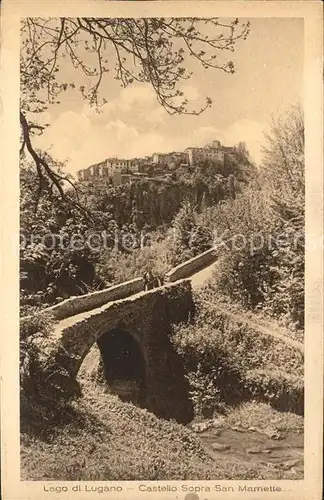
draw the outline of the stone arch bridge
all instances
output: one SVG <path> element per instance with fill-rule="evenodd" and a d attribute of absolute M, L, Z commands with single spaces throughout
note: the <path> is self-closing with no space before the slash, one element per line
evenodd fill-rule
<path fill-rule="evenodd" d="M 94 343 L 99 347 L 107 381 L 111 383 L 115 379 L 126 377 L 136 382 L 138 404 L 164 418 L 171 418 L 184 423 L 192 420 L 192 410 L 182 364 L 172 344 L 171 337 L 173 325 L 188 321 L 194 315 L 194 305 L 192 297 L 192 287 L 198 286 L 210 275 L 217 257 L 212 249 L 175 268 L 166 274 L 167 285 L 147 291 L 140 290 L 143 285 L 140 278 L 114 288 L 112 296 L 109 290 L 70 299 L 50 309 L 58 321 L 53 332 L 46 340 L 43 350 L 41 373 L 41 391 L 53 392 L 58 387 L 70 394 L 80 391 L 76 379 L 79 369 Z M 182 279 L 189 275 L 191 279 Z"/>

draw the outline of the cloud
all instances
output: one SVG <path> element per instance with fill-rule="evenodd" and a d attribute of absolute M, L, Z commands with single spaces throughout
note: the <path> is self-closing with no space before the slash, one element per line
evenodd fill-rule
<path fill-rule="evenodd" d="M 127 144 L 133 140 L 138 138 L 139 134 L 135 127 L 130 126 L 126 125 L 123 121 L 119 120 L 113 121 L 108 123 L 105 128 L 107 132 L 107 138 L 111 137 L 113 139 L 122 145 L 123 143 Z"/>
<path fill-rule="evenodd" d="M 151 86 L 138 85 L 138 86 L 127 87 L 121 91 L 119 97 L 115 101 L 120 108 L 125 111 L 130 111 L 135 104 L 144 104 L 147 106 L 152 106 L 156 102 L 155 93 Z"/>
<path fill-rule="evenodd" d="M 234 122 L 228 127 L 221 130 L 211 126 L 203 126 L 198 128 L 193 134 L 192 145 L 196 146 L 208 144 L 213 140 L 219 140 L 222 144 L 230 146 L 237 144 L 240 142 L 245 142 L 250 153 L 252 160 L 258 164 L 261 159 L 261 146 L 264 142 L 264 133 L 267 129 L 266 124 L 248 119 L 242 119 Z"/>
<path fill-rule="evenodd" d="M 107 123 L 112 120 L 120 119 L 128 123 L 134 124 L 139 121 L 143 123 L 156 124 L 163 123 L 166 116 L 166 113 L 162 106 L 157 102 L 156 94 L 150 85 L 136 85 L 121 89 L 118 96 L 102 106 L 99 113 L 92 107 L 87 104 L 83 107 L 82 113 L 90 119 L 102 124 Z"/>
<path fill-rule="evenodd" d="M 44 132 L 41 136 L 35 139 L 36 146 L 47 151 L 55 158 L 61 161 L 64 161 L 73 156 L 82 146 L 87 136 L 91 133 L 91 121 L 85 116 L 71 111 L 67 111 L 58 116 Z"/>
<path fill-rule="evenodd" d="M 202 126 L 197 129 L 194 134 L 193 139 L 191 144 L 194 146 L 202 146 L 209 143 L 214 140 L 220 140 L 221 144 L 225 144 L 226 140 L 225 136 L 224 135 L 221 131 L 214 127 L 210 126 Z"/>
<path fill-rule="evenodd" d="M 138 124 L 147 125 L 151 125 L 155 128 L 167 121 L 168 115 L 164 108 L 158 103 L 155 91 L 149 84 L 140 84 L 121 89 L 117 97 L 114 98 L 102 106 L 99 113 L 92 107 L 88 104 L 85 104 L 81 113 L 92 121 L 105 126 L 109 121 L 121 120 L 130 125 L 138 126 Z M 174 99 L 174 101 L 179 103 L 186 97 L 194 109 L 196 102 L 200 100 L 200 95 L 198 90 L 194 85 L 183 84 L 178 89 L 183 92 L 185 96 Z"/>
<path fill-rule="evenodd" d="M 78 170 L 111 156 L 129 158 L 139 156 L 145 156 L 161 149 L 166 150 L 173 145 L 160 133 L 150 130 L 141 134 L 137 128 L 119 119 L 110 121 L 104 126 L 94 125 L 88 117 L 70 112 L 66 112 L 59 116 L 37 141 L 36 146 L 49 152 L 54 158 L 67 163 L 66 168 L 70 173 L 75 174 Z"/>
<path fill-rule="evenodd" d="M 252 160 L 259 164 L 261 159 L 261 148 L 264 143 L 264 132 L 266 132 L 268 128 L 267 124 L 247 119 L 242 119 L 236 121 L 224 131 L 225 138 L 228 144 L 236 144 L 241 141 L 246 143 L 251 156 Z"/>

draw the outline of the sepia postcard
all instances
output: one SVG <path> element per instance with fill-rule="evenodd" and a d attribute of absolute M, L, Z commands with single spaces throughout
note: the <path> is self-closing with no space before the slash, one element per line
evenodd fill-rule
<path fill-rule="evenodd" d="M 245 499 L 316 500 L 322 497 L 323 407 L 323 13 L 320 1 L 206 1 L 3 0 L 1 11 L 1 306 L 1 445 L 2 499 L 9 500 L 65 498 L 131 500 L 188 500 Z"/>

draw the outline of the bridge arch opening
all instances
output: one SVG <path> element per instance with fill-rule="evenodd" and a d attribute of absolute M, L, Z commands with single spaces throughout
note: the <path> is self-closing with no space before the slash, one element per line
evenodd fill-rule
<path fill-rule="evenodd" d="M 146 373 L 145 360 L 140 346 L 133 334 L 121 328 L 114 328 L 100 337 L 97 341 L 101 356 L 103 367 L 104 377 L 111 392 L 115 393 L 124 401 L 132 402 L 140 406 L 145 406 L 145 395 Z"/>

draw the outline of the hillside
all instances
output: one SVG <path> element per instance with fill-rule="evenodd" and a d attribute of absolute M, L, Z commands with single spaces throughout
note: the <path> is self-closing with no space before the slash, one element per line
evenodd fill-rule
<path fill-rule="evenodd" d="M 46 411 L 41 411 L 30 402 L 22 400 L 21 419 L 22 423 L 21 454 L 22 480 L 56 480 L 60 479 L 90 481 L 133 480 L 252 479 L 279 479 L 302 478 L 302 463 L 301 456 L 303 419 L 292 414 L 282 414 L 261 405 L 244 405 L 228 413 L 227 417 L 204 426 L 208 429 L 201 433 L 198 424 L 187 428 L 175 423 L 161 420 L 144 410 L 127 403 L 123 403 L 115 396 L 106 393 L 103 388 L 89 379 L 92 370 L 88 368 L 88 373 L 83 373 L 83 398 L 60 413 L 59 420 L 51 419 Z M 269 426 L 266 430 L 263 423 L 271 421 L 273 428 L 280 430 L 281 441 L 269 437 Z M 252 422 L 255 427 L 260 426 L 259 431 L 247 431 Z M 245 434 L 234 429 L 238 424 Z M 262 448 L 272 451 L 261 453 Z"/>
<path fill-rule="evenodd" d="M 128 223 L 132 221 L 139 230 L 145 227 L 153 230 L 162 225 L 170 224 L 184 202 L 190 202 L 199 212 L 209 206 L 217 205 L 222 200 L 235 197 L 256 175 L 256 169 L 246 156 L 242 155 L 233 156 L 223 165 L 215 161 L 207 159 L 199 161 L 190 167 L 186 173 L 177 173 L 161 167 L 161 172 L 154 176 L 129 176 L 123 184 L 115 184 L 104 177 L 92 177 L 77 184 L 82 200 L 89 209 L 102 212 L 112 217 L 118 226 Z"/>

